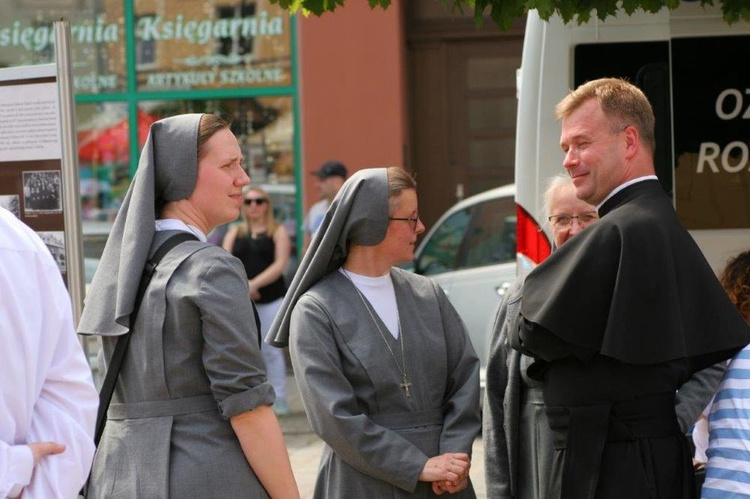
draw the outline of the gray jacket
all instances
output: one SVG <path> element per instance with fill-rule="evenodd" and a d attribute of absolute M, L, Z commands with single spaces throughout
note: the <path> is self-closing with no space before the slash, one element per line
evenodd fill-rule
<path fill-rule="evenodd" d="M 181 243 L 166 255 L 157 268 L 143 300 L 108 412 L 108 419 L 93 465 L 89 497 L 110 499 L 243 497 L 264 498 L 267 494 L 248 463 L 228 419 L 234 416 L 274 402 L 274 392 L 266 378 L 244 269 L 240 261 L 219 247 L 196 241 Z M 108 366 L 118 337 L 102 337 L 104 368 Z M 175 231 L 164 231 L 154 235 L 154 248 Z"/>

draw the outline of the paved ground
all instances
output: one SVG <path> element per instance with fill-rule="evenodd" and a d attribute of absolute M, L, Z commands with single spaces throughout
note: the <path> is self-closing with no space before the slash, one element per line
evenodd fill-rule
<path fill-rule="evenodd" d="M 311 499 L 314 486 L 322 446 L 322 442 L 311 430 L 303 411 L 302 405 L 293 376 L 289 376 L 287 381 L 288 401 L 291 410 L 291 414 L 281 417 L 280 420 L 289 452 L 293 470 L 303 499 Z M 475 442 L 473 449 L 472 468 L 470 473 L 478 498 L 482 499 L 486 498 L 486 491 L 484 481 L 484 457 L 482 441 L 479 437 Z"/>

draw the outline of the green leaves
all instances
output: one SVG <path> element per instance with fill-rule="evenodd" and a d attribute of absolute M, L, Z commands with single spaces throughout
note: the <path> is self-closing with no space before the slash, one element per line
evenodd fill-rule
<path fill-rule="evenodd" d="M 344 5 L 344 0 L 272 0 L 272 2 L 277 4 L 284 9 L 294 13 L 301 12 L 305 14 L 311 13 L 319 16 L 326 12 L 333 11 L 338 7 Z M 374 1 L 370 0 L 371 5 Z M 386 4 L 390 4 L 389 0 Z"/>
<path fill-rule="evenodd" d="M 523 0 L 484 0 L 489 8 L 489 16 L 501 30 L 506 31 L 509 29 L 515 20 L 524 16 L 527 10 L 526 2 Z M 477 13 L 480 11 L 475 11 L 475 20 L 478 18 Z"/>
<path fill-rule="evenodd" d="M 392 0 L 368 0 L 369 6 L 374 9 L 374 8 L 379 6 L 380 7 L 384 9 L 385 9 L 390 5 L 391 1 Z"/>
<path fill-rule="evenodd" d="M 750 21 L 750 2 L 747 0 L 723 0 L 722 9 L 724 13 L 724 19 L 730 24 L 739 20 Z M 714 3 L 710 0 L 702 0 L 702 3 Z"/>
<path fill-rule="evenodd" d="M 482 25 L 485 19 L 489 18 L 503 31 L 508 30 L 516 20 L 521 19 L 530 9 L 536 9 L 542 19 L 547 20 L 555 13 L 559 14 L 566 24 L 574 21 L 580 24 L 587 22 L 594 16 L 602 20 L 616 15 L 619 5 L 628 16 L 638 10 L 653 13 L 664 7 L 674 10 L 683 0 L 438 0 L 446 5 L 462 12 L 473 12 L 476 25 Z M 344 5 L 345 0 L 270 0 L 290 12 L 319 15 Z M 724 19 L 729 24 L 741 21 L 750 22 L 750 0 L 699 0 L 702 5 L 721 5 Z M 388 8 L 393 0 L 367 0 L 371 8 Z"/>

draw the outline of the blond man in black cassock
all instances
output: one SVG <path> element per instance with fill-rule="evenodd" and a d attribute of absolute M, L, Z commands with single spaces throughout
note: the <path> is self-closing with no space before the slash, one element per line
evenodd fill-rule
<path fill-rule="evenodd" d="M 596 206 L 601 220 L 565 245 L 528 275 L 523 290 L 521 327 L 510 335 L 514 347 L 539 359 L 529 368 L 529 375 L 542 380 L 546 412 L 554 435 L 555 452 L 550 480 L 550 497 L 568 499 L 605 498 L 691 498 L 695 496 L 690 452 L 675 415 L 674 392 L 695 372 L 729 357 L 750 341 L 750 328 L 734 309 L 695 242 L 680 224 L 673 207 L 654 174 L 654 115 L 648 100 L 638 88 L 620 79 L 601 79 L 584 84 L 564 98 L 555 110 L 562 123 L 561 144 L 565 157 L 563 165 L 575 183 L 578 198 Z"/>

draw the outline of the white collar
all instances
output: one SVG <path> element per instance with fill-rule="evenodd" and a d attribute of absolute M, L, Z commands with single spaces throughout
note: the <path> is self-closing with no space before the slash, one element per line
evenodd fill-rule
<path fill-rule="evenodd" d="M 182 220 L 170 218 L 171 219 L 159 219 L 155 221 L 155 231 L 174 230 L 178 230 L 193 233 L 201 242 L 207 242 L 207 237 L 201 230 L 194 226 L 187 224 Z"/>
<path fill-rule="evenodd" d="M 598 212 L 605 202 L 617 193 L 629 186 L 643 181 L 650 180 L 658 180 L 657 175 L 649 175 L 630 180 L 620 185 L 614 189 L 605 197 L 603 201 L 596 206 L 597 212 Z"/>

